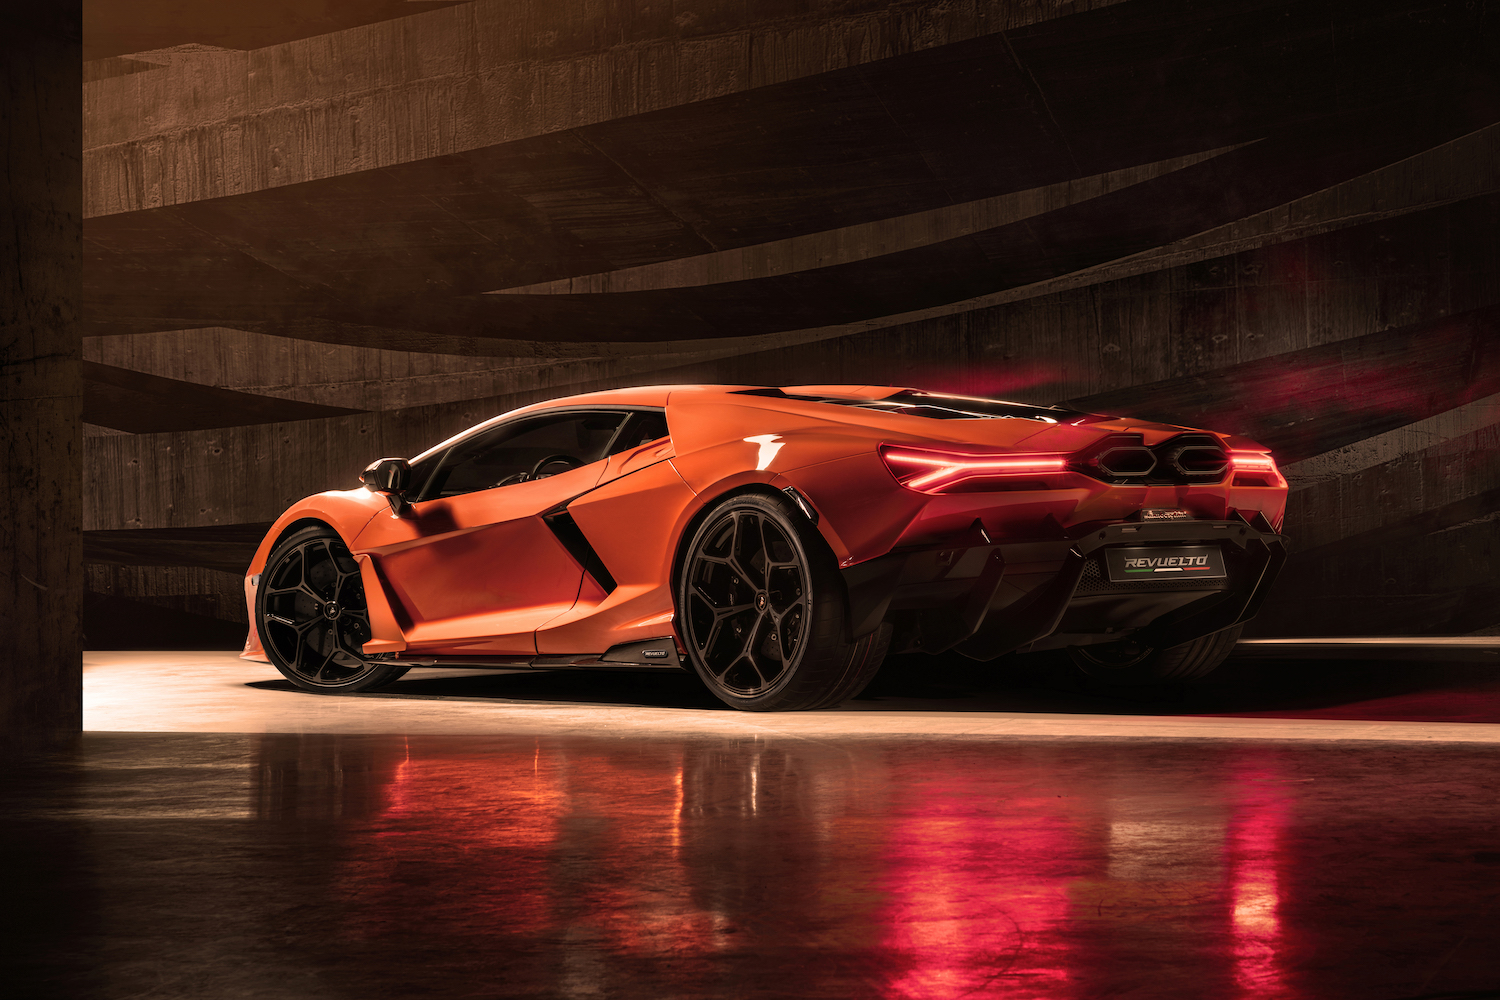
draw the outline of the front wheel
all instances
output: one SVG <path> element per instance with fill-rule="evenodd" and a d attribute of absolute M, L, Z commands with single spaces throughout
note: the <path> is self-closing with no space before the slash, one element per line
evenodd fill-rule
<path fill-rule="evenodd" d="M 694 670 L 713 693 L 731 707 L 757 712 L 829 708 L 857 695 L 875 676 L 889 644 L 889 626 L 852 640 L 846 638 L 845 590 L 832 552 L 803 514 L 779 498 L 761 494 L 745 494 L 722 501 L 703 519 L 684 551 L 677 579 L 676 620 Z"/>
<path fill-rule="evenodd" d="M 1089 646 L 1069 647 L 1068 652 L 1074 663 L 1082 672 L 1096 679 L 1119 684 L 1150 684 L 1198 679 L 1212 672 L 1231 654 L 1242 631 L 1242 626 L 1236 626 L 1175 646 L 1157 649 L 1129 641 Z"/>
<path fill-rule="evenodd" d="M 313 526 L 296 531 L 278 544 L 269 557 L 256 594 L 256 619 L 263 647 L 273 665 L 299 689 L 326 693 L 366 691 L 395 681 L 410 668 L 363 654 L 362 644 L 372 636 L 359 566 L 338 534 L 330 528 Z"/>

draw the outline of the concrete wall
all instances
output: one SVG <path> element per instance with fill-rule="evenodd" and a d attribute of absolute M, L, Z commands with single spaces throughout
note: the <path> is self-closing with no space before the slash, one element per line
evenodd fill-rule
<path fill-rule="evenodd" d="M 1497 426 L 1500 283 L 1500 17 L 1464 2 L 1037 2 L 722 4 L 531 4 L 477 2 L 251 49 L 179 48 L 90 63 L 86 106 L 85 543 L 95 606 L 179 614 L 161 630 L 236 623 L 236 572 L 259 528 L 299 495 L 349 485 L 370 456 L 410 453 L 512 405 L 592 388 L 667 381 L 903 383 L 1081 405 L 1245 433 L 1275 447 L 1292 480 L 1293 568 L 1256 625 L 1261 634 L 1459 633 L 1500 629 Z"/>
<path fill-rule="evenodd" d="M 0 13 L 0 159 L 5 165 L 0 223 L 0 448 L 5 461 L 0 487 L 0 717 L 0 739 L 76 731 L 81 725 L 80 609 L 82 590 L 80 466 L 82 459 L 80 345 L 77 322 L 80 297 L 81 184 L 80 143 L 81 18 L 77 5 L 7 5 Z"/>

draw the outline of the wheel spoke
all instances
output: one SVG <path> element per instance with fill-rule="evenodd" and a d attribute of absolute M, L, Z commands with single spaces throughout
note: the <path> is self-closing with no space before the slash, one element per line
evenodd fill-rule
<path fill-rule="evenodd" d="M 800 609 L 802 605 L 802 599 L 800 597 L 782 612 L 777 613 L 773 607 L 767 609 L 775 626 L 779 630 L 783 620 L 792 615 L 794 611 Z"/>
<path fill-rule="evenodd" d="M 736 513 L 734 539 L 731 551 L 731 565 L 747 583 L 754 579 L 756 575 L 753 570 L 753 556 L 751 564 L 746 562 L 745 545 L 751 540 L 750 531 L 754 532 L 753 539 L 760 539 L 759 520 L 749 513 Z"/>
<path fill-rule="evenodd" d="M 371 635 L 360 570 L 339 538 L 330 536 L 310 538 L 284 554 L 274 566 L 268 567 L 264 597 L 264 622 L 277 630 L 267 632 L 268 652 L 274 646 L 275 660 L 297 677 L 317 686 L 347 686 L 376 669 L 376 661 L 366 658 L 362 647 Z"/>
<path fill-rule="evenodd" d="M 722 627 L 722 622 L 715 620 L 711 626 L 707 637 L 699 646 L 700 652 L 711 649 L 720 634 Z"/>
<path fill-rule="evenodd" d="M 338 647 L 349 654 L 358 657 L 363 657 L 362 643 L 367 641 L 371 633 L 367 615 L 360 613 L 350 613 L 343 623 L 344 627 L 335 629 L 335 637 Z M 358 638 L 358 634 L 363 634 L 365 639 Z M 356 625 L 364 627 L 356 629 Z"/>
<path fill-rule="evenodd" d="M 304 658 L 309 649 L 309 645 L 304 639 L 305 632 L 317 622 L 309 621 L 304 628 L 298 631 L 295 646 L 295 653 L 291 665 L 294 671 L 305 676 L 309 675 L 303 665 Z"/>
<path fill-rule="evenodd" d="M 338 651 L 339 648 L 336 634 L 333 638 L 332 648 L 326 656 L 316 672 L 313 676 L 315 680 L 320 680 L 324 679 L 324 674 Z"/>
<path fill-rule="evenodd" d="M 699 596 L 709 607 L 716 621 L 722 620 L 728 617 L 754 609 L 754 603 L 745 603 L 723 606 L 717 605 L 702 588 L 695 585 Z"/>
<path fill-rule="evenodd" d="M 761 666 L 758 647 L 764 642 L 762 628 L 767 618 L 763 615 L 757 621 L 755 626 L 749 633 L 743 654 L 743 658 L 755 672 L 761 686 L 765 685 L 774 674 L 769 674 Z"/>
<path fill-rule="evenodd" d="M 710 668 L 717 679 L 723 681 L 733 668 L 739 664 L 743 657 L 737 656 L 732 659 L 720 670 L 714 670 L 711 665 Z"/>
<path fill-rule="evenodd" d="M 766 615 L 762 613 L 757 616 L 753 626 L 747 630 L 745 641 L 742 647 L 740 658 L 744 659 L 756 673 L 762 685 L 766 682 L 766 674 L 760 667 L 757 656 L 757 646 L 762 640 L 762 627 L 766 621 Z"/>
<path fill-rule="evenodd" d="M 805 559 L 791 529 L 771 514 L 746 506 L 728 508 L 702 530 L 686 564 L 681 613 L 692 658 L 715 688 L 738 697 L 755 696 L 784 681 L 793 657 L 800 652 L 808 626 L 808 577 Z"/>
<path fill-rule="evenodd" d="M 301 563 L 303 592 L 319 603 L 324 603 L 336 599 L 340 579 L 342 575 L 337 566 L 337 562 L 327 539 L 317 539 L 307 543 L 304 547 L 305 551 Z M 334 579 L 328 593 L 321 593 L 312 579 L 314 569 L 326 563 L 333 570 Z M 314 549 L 321 549 L 321 557 L 316 561 L 311 557 Z"/>
<path fill-rule="evenodd" d="M 710 594 L 706 587 L 701 582 L 694 582 L 692 585 L 694 591 L 697 596 L 712 609 L 718 607 L 718 600 L 714 595 Z"/>
<path fill-rule="evenodd" d="M 700 583 L 692 583 L 694 596 L 705 605 L 712 615 L 715 623 L 719 622 L 727 618 L 753 609 L 753 603 L 743 603 L 728 605 L 721 605 L 715 597 Z"/>
<path fill-rule="evenodd" d="M 347 573 L 340 576 L 335 585 L 334 592 L 334 600 L 341 605 L 347 607 L 357 602 L 345 596 L 346 591 L 351 592 L 351 596 L 362 599 L 362 582 L 357 574 Z"/>
<path fill-rule="evenodd" d="M 761 583 L 762 589 L 768 591 L 770 587 L 770 576 L 772 564 L 772 550 L 766 538 L 766 520 L 762 518 L 757 518 L 758 536 L 762 558 Z"/>
<path fill-rule="evenodd" d="M 299 638 L 309 629 L 318 623 L 318 619 L 314 618 L 300 624 L 292 620 L 276 614 L 267 614 L 266 619 L 291 628 L 296 632 Z"/>
<path fill-rule="evenodd" d="M 744 657 L 745 661 L 755 673 L 762 687 L 768 682 L 765 672 L 761 670 L 759 664 L 754 655 L 748 655 Z"/>

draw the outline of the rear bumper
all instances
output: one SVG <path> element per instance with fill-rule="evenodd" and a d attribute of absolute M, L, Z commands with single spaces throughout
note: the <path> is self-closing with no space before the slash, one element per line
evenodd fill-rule
<path fill-rule="evenodd" d="M 897 551 L 843 570 L 849 601 L 849 621 L 853 636 L 863 635 L 888 620 L 894 627 L 892 652 L 953 650 L 984 661 L 1012 652 L 1119 640 L 1126 637 L 1162 649 L 1247 622 L 1257 611 L 1286 558 L 1285 541 L 1259 513 L 1253 520 L 1193 520 L 1109 524 L 1073 537 L 999 542 L 988 539 L 977 522 L 967 535 L 947 544 Z M 1216 580 L 1112 584 L 1102 567 L 1102 550 L 1115 545 L 1206 544 L 1222 547 L 1227 577 Z"/>

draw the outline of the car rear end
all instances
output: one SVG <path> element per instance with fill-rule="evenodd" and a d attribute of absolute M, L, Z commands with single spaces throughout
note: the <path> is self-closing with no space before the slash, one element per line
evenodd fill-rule
<path fill-rule="evenodd" d="M 982 400 L 895 391 L 883 415 L 869 419 L 878 442 L 872 450 L 787 472 L 785 479 L 829 519 L 828 532 L 841 548 L 854 630 L 890 623 L 896 629 L 891 651 L 958 651 L 981 660 L 1026 650 L 1132 642 L 1161 650 L 1236 627 L 1253 616 L 1286 558 L 1280 530 L 1288 488 L 1268 450 L 1250 440 L 1209 431 Z M 993 414 L 923 415 L 922 410 L 979 410 L 982 403 L 995 404 Z"/>

